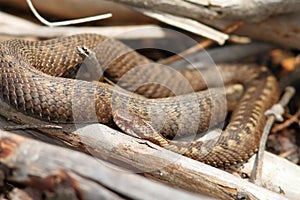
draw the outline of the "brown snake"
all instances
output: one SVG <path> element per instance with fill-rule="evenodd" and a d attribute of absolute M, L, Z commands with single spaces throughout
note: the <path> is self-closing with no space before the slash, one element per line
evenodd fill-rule
<path fill-rule="evenodd" d="M 165 139 L 162 135 L 170 139 L 176 135 L 185 135 L 198 133 L 208 129 L 210 125 L 214 125 L 224 119 L 225 115 L 224 94 L 220 93 L 220 89 L 213 89 L 186 94 L 194 90 L 198 91 L 204 87 L 202 75 L 196 70 L 183 70 L 178 72 L 170 70 L 166 70 L 156 63 L 152 62 L 123 44 L 114 40 L 99 35 L 89 34 L 84 34 L 37 42 L 32 42 L 20 40 L 11 40 L 0 43 L 0 89 L 0 98 L 20 112 L 45 121 L 61 123 L 88 122 L 99 122 L 105 124 L 116 124 L 127 133 L 142 137 L 171 150 L 208 164 L 219 167 L 226 166 L 247 160 L 256 150 L 258 145 L 265 120 L 264 112 L 278 100 L 279 92 L 276 80 L 265 67 L 261 67 L 254 65 L 225 65 L 219 68 L 223 80 L 242 83 L 245 89 L 245 93 L 233 113 L 230 122 L 219 137 L 205 141 L 177 141 Z M 135 91 L 148 97 L 166 97 L 166 98 L 151 99 L 141 98 L 118 89 L 105 83 L 63 78 L 61 77 L 74 77 L 84 59 L 75 50 L 77 46 L 84 46 L 94 51 L 102 67 L 105 67 L 105 75 L 115 82 L 119 81 L 120 86 L 130 91 Z M 151 83 L 136 89 L 136 85 L 140 85 L 143 81 L 154 82 L 160 77 L 161 84 L 172 85 L 172 91 L 160 85 Z M 187 88 L 183 83 L 178 83 L 178 77 L 183 77 L 189 83 Z M 167 97 L 175 94 L 185 94 L 174 97 Z M 125 74 L 130 79 L 121 80 Z M 150 65 L 146 67 L 134 68 L 143 65 Z M 135 74 L 139 78 L 132 78 Z M 218 110 L 219 114 L 212 114 Z"/>

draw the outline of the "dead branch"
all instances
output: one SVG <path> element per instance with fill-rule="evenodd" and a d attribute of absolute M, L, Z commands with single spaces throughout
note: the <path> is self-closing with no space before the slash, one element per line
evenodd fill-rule
<path fill-rule="evenodd" d="M 92 155 L 96 157 L 143 174 L 152 178 L 180 188 L 199 193 L 200 192 L 207 193 L 223 199 L 241 198 L 258 199 L 264 198 L 277 199 L 283 199 L 284 197 L 247 182 L 222 171 L 162 149 L 157 146 L 144 141 L 127 136 L 102 125 L 89 125 L 74 132 L 74 127 L 64 127 L 64 131 L 40 129 L 35 136 L 39 138 L 41 133 L 53 138 L 60 144 Z M 7 174 L 9 180 L 24 184 L 31 183 L 30 187 L 37 187 L 39 183 L 43 183 L 58 177 L 63 182 L 56 182 L 51 189 L 61 186 L 72 194 L 78 193 L 77 188 L 86 189 L 80 193 L 86 195 L 95 195 L 94 190 L 100 191 L 100 195 L 111 195 L 116 198 L 123 198 L 117 194 L 132 198 L 148 198 L 139 193 L 146 187 L 140 179 L 132 178 L 138 185 L 133 183 L 127 184 L 130 177 L 116 176 L 108 177 L 114 181 L 107 181 L 99 171 L 106 170 L 93 163 L 90 157 L 63 149 L 61 154 L 59 147 L 49 147 L 38 142 L 1 132 L 2 147 L 9 147 L 13 144 L 17 144 L 10 150 L 13 152 L 1 159 L 1 163 L 16 173 Z M 260 18 L 251 18 L 252 11 L 247 13 L 231 15 L 225 12 L 220 12 L 218 9 L 234 5 L 230 3 L 219 5 L 211 2 L 193 1 L 171 1 L 167 0 L 149 1 L 147 5 L 138 0 L 131 0 L 140 4 L 144 8 L 156 7 L 157 3 L 161 3 L 158 9 L 171 9 L 170 13 L 180 16 L 181 11 L 187 15 L 196 14 L 193 18 L 198 17 L 202 20 L 202 15 L 217 18 L 231 18 L 247 16 L 253 20 L 265 19 L 271 12 L 265 12 L 261 15 L 254 15 Z M 0 17 L 0 32 L 6 34 L 16 34 L 34 35 L 44 37 L 52 37 L 83 32 L 95 32 L 110 36 L 124 31 L 124 27 L 117 29 L 112 33 L 110 28 L 83 28 L 67 27 L 52 29 L 14 18 L 16 23 L 6 19 L 13 19 Z M 250 36 L 265 40 L 288 46 L 299 46 L 299 39 L 295 31 L 285 40 L 285 36 L 275 32 L 274 37 L 267 37 L 270 31 L 266 31 L 266 36 L 260 30 L 267 30 L 263 21 L 260 29 L 254 28 Z M 31 123 L 45 125 L 45 123 L 21 114 L 2 105 L 1 104 L 0 113 L 11 120 L 27 124 Z M 153 189 L 145 190 L 151 199 L 156 191 L 165 191 L 165 188 L 155 188 L 159 186 L 151 185 Z M 295 5 L 291 10 L 287 4 L 281 4 L 278 13 L 287 12 L 298 9 Z M 165 33 L 160 28 L 153 26 L 157 32 L 151 32 L 148 37 L 158 36 L 162 37 Z M 192 6 L 191 10 L 174 9 L 177 5 L 173 2 L 184 2 L 183 9 Z M 291 18 L 287 16 L 288 29 L 280 33 L 286 33 L 295 25 L 289 22 Z M 215 27 L 219 20 L 206 20 Z M 202 2 L 204 6 L 202 12 L 198 7 Z M 42 163 L 37 162 L 33 158 L 41 158 Z M 78 188 L 72 186 L 72 182 L 78 183 Z M 243 28 L 247 29 L 252 24 L 246 24 Z M 271 28 L 277 28 L 275 21 Z M 25 181 L 23 177 L 24 173 L 28 175 Z M 60 185 L 67 182 L 70 186 Z M 169 198 L 169 194 L 161 198 Z M 82 164 L 88 162 L 88 167 Z M 114 182 L 121 177 L 120 182 Z M 115 2 L 129 2 L 125 0 Z M 138 187 L 133 191 L 131 187 Z M 114 185 L 119 184 L 120 189 Z M 179 195 L 192 195 L 180 193 Z M 70 5 L 75 5 L 74 0 Z M 144 32 L 140 37 L 145 37 Z M 93 5 L 99 4 L 93 1 Z M 106 162 L 104 166 L 110 166 Z M 132 195 L 131 191 L 137 193 Z M 0 16 L 8 17 L 4 14 Z M 29 154 L 24 156 L 24 152 Z M 171 188 L 172 196 L 174 192 Z M 0 0 L 0 3 L 6 1 Z M 33 180 L 32 177 L 38 178 Z"/>
<path fill-rule="evenodd" d="M 38 10 L 42 12 L 59 16 L 75 18 L 100 14 L 101 13 L 112 12 L 115 17 L 122 21 L 127 21 L 134 18 L 141 20 L 137 13 L 118 3 L 135 7 L 148 9 L 154 11 L 159 11 L 184 17 L 195 19 L 200 21 L 204 18 L 209 19 L 223 19 L 232 20 L 255 21 L 261 21 L 271 16 L 281 14 L 295 12 L 300 10 L 300 3 L 296 0 L 289 0 L 267 1 L 260 0 L 236 1 L 194 0 L 113 0 L 114 4 L 110 1 L 96 0 L 87 0 L 83 2 L 79 0 L 63 0 L 65 1 L 55 0 L 44 2 L 40 0 L 33 0 L 32 2 Z M 28 8 L 25 1 L 13 0 L 0 0 L 0 3 L 3 3 L 24 8 L 24 10 Z M 80 8 L 80 12 L 78 12 L 78 8 Z"/>
<path fill-rule="evenodd" d="M 300 45 L 300 41 L 298 33 L 300 32 L 299 25 L 300 14 L 296 13 L 294 14 L 275 16 L 256 23 L 247 23 L 238 30 L 237 33 L 251 38 L 270 42 L 284 46 L 299 49 Z M 176 0 L 180 2 L 184 2 L 184 5 L 192 5 L 195 9 L 190 9 L 188 6 L 182 7 L 170 0 L 158 1 L 148 1 L 152 3 L 145 4 L 140 1 L 121 0 L 117 2 L 132 4 L 139 3 L 144 7 L 148 9 L 149 12 L 158 8 L 171 9 L 175 9 L 173 15 L 180 16 L 180 12 L 190 15 L 193 13 L 197 16 L 202 14 L 206 16 L 196 18 L 198 20 L 219 29 L 223 29 L 232 24 L 236 21 L 225 15 L 221 17 L 217 17 L 204 11 L 202 12 L 198 5 L 193 3 L 181 0 Z M 12 22 L 1 17 L 1 22 L 4 21 L 5 23 L 1 25 L 1 33 L 12 34 L 19 34 L 23 32 L 23 36 L 30 33 L 34 35 L 55 36 L 66 34 L 85 32 L 94 32 L 101 33 L 105 35 L 111 35 L 111 29 L 113 35 L 120 33 L 120 28 L 113 29 L 85 27 L 87 28 L 70 28 L 61 27 L 57 29 L 51 29 L 44 27 L 36 27 L 29 29 L 25 26 L 19 27 Z M 60 14 L 62 14 L 70 12 L 75 14 L 77 12 L 76 17 L 80 17 L 80 13 L 76 9 L 80 4 L 82 10 L 87 9 L 87 10 L 91 9 L 95 11 L 87 15 L 97 14 L 105 12 L 110 12 L 114 10 L 114 4 L 110 5 L 109 10 L 105 5 L 112 3 L 107 1 L 104 5 L 102 1 L 96 1 L 92 0 L 86 1 L 82 4 L 82 2 L 75 3 L 68 0 L 62 1 L 67 5 L 69 9 L 59 9 L 63 6 L 56 6 L 62 4 L 52 0 L 50 6 L 48 1 L 45 5 L 39 1 L 32 1 L 37 8 L 37 9 L 48 13 L 57 14 L 56 11 L 60 10 Z M 290 0 L 286 1 L 258 1 L 263 3 L 251 4 L 251 2 L 247 4 L 249 1 L 233 1 L 237 3 L 235 8 L 231 2 L 221 1 L 225 4 L 231 4 L 233 10 L 239 10 L 239 5 L 243 7 L 245 3 L 249 6 L 244 10 L 248 10 L 254 13 L 256 9 L 260 10 L 264 10 L 262 19 L 266 19 L 266 16 L 278 14 L 284 12 L 289 13 L 299 9 L 299 3 L 294 0 Z M 24 4 L 25 1 L 11 0 L 13 1 L 0 0 L 0 3 L 9 3 L 12 5 L 17 5 Z M 145 31 L 139 36 L 144 37 L 151 35 L 161 34 L 161 32 L 149 32 Z M 206 10 L 217 3 L 208 3 L 206 0 L 203 4 Z M 122 13 L 126 16 L 131 16 L 127 8 L 122 10 Z M 124 19 L 113 13 L 113 19 L 118 21 Z M 133 22 L 137 19 L 142 19 L 134 14 L 132 19 L 127 21 Z M 242 15 L 247 19 L 254 19 L 251 17 L 246 17 L 245 12 L 241 11 Z M 231 8 L 225 7 L 223 5 L 222 9 L 226 10 Z M 258 14 L 252 14 L 257 17 L 261 15 Z M 169 13 L 171 12 L 164 11 L 159 11 Z M 196 17 L 189 16 L 193 19 Z M 38 33 L 31 33 L 35 31 Z M 251 9 L 248 8 L 252 5 Z"/>
<path fill-rule="evenodd" d="M 41 15 L 50 15 L 59 17 L 62 19 L 68 19 L 85 17 L 102 14 L 103 13 L 112 13 L 114 17 L 103 21 L 103 23 L 114 24 L 127 24 L 131 21 L 133 22 L 137 20 L 140 23 L 151 23 L 151 19 L 127 7 L 120 4 L 109 1 L 98 0 L 87 0 L 83 1 L 75 0 L 50 0 L 52 1 L 44 0 L 45 1 L 37 0 L 32 0 L 34 7 L 38 10 Z M 25 10 L 29 11 L 29 8 L 25 1 L 15 0 L 0 0 L 0 5 L 7 5 L 19 8 Z"/>
<path fill-rule="evenodd" d="M 196 195 L 186 192 L 168 187 L 159 183 L 151 181 L 125 170 L 119 168 L 103 161 L 98 160 L 82 153 L 51 145 L 25 138 L 11 133 L 0 131 L 0 150 L 1 148 L 0 160 L 3 170 L 7 172 L 11 171 L 13 173 L 5 173 L 6 180 L 24 185 L 40 191 L 52 192 L 62 199 L 73 197 L 77 199 L 124 199 L 118 195 L 122 195 L 124 197 L 136 199 L 167 199 L 170 195 L 174 196 L 178 199 L 197 199 Z M 198 198 L 202 197 L 199 194 Z"/>
<path fill-rule="evenodd" d="M 177 0 L 175 4 L 172 0 L 156 1 L 149 1 L 146 3 L 142 3 L 145 1 L 135 0 L 115 0 L 115 2 L 119 2 L 136 7 L 142 7 L 154 13 L 158 12 L 162 15 L 167 14 L 171 14 L 195 19 L 219 29 L 224 29 L 238 20 L 242 20 L 248 22 L 245 25 L 238 29 L 237 33 L 251 38 L 270 42 L 284 46 L 299 49 L 300 43 L 299 36 L 300 28 L 299 30 L 300 15 L 296 11 L 300 9 L 300 3 L 294 0 L 288 1 L 232 1 L 219 1 L 220 5 L 205 1 L 208 4 L 204 4 L 204 8 L 199 8 L 199 5 L 188 3 L 187 1 Z M 216 12 L 211 12 L 216 8 L 221 8 Z M 277 15 L 285 13 L 287 15 Z"/>
<path fill-rule="evenodd" d="M 250 199 L 263 198 L 267 197 L 271 199 L 281 199 L 284 197 L 264 189 L 221 170 L 212 167 L 161 148 L 160 147 L 145 141 L 131 137 L 100 124 L 95 124 L 83 127 L 71 133 L 66 126 L 65 131 L 53 130 L 40 130 L 47 135 L 63 142 L 71 147 L 102 159 L 145 175 L 153 179 L 161 181 L 173 186 L 198 193 L 200 192 L 224 199 L 233 199 L 242 196 Z M 17 121 L 27 124 L 34 123 L 32 124 L 46 123 L 36 119 L 23 115 L 1 102 L 0 114 Z M 76 159 L 82 163 L 89 163 L 88 166 L 91 166 L 89 162 L 82 159 Z M 90 171 L 85 166 L 81 166 L 81 171 Z M 31 145 L 36 152 L 41 151 L 36 149 L 36 145 Z M 28 160 L 27 156 L 22 155 L 24 160 Z M 67 159 L 62 160 L 70 160 L 69 154 Z M 55 155 L 61 155 L 55 151 Z M 22 151 L 28 152 L 28 149 Z M 74 164 L 70 166 L 78 166 Z"/>
<path fill-rule="evenodd" d="M 299 166 L 285 159 L 275 155 L 266 151 L 263 159 L 262 180 L 262 185 L 270 190 L 275 191 L 279 193 L 284 193 L 287 198 L 292 199 L 298 199 L 300 195 L 300 191 L 298 189 L 300 186 L 300 182 L 298 177 L 300 176 L 300 170 Z M 253 156 L 249 161 L 249 162 L 245 164 L 242 170 L 243 173 L 250 175 L 252 171 L 255 160 Z"/>
<path fill-rule="evenodd" d="M 238 29 L 235 33 L 241 35 L 250 37 L 251 38 L 272 43 L 291 48 L 300 49 L 300 41 L 299 37 L 300 27 L 300 13 L 291 13 L 293 14 L 281 15 L 272 17 L 260 22 L 254 23 L 250 23 L 246 24 Z M 222 29 L 231 24 L 232 24 L 232 21 L 224 20 L 213 20 L 203 19 L 202 22 L 210 25 L 216 28 Z"/>
<path fill-rule="evenodd" d="M 54 28 L 43 26 L 36 24 L 24 19 L 7 14 L 3 12 L 0 12 L 0 34 L 4 35 L 8 35 L 18 37 L 23 36 L 33 36 L 47 38 L 84 33 L 96 33 L 104 35 L 121 39 L 137 39 L 137 35 L 141 38 L 161 38 L 170 35 L 170 33 L 168 33 L 163 29 L 159 27 L 154 25 L 134 26 L 127 26 L 105 27 L 58 27 Z M 138 34 L 134 31 L 151 30 L 147 35 L 145 31 L 143 34 Z"/>
<path fill-rule="evenodd" d="M 159 11 L 180 16 L 195 19 L 200 21 L 204 18 L 209 19 L 223 19 L 232 20 L 255 21 L 262 21 L 270 16 L 287 13 L 295 12 L 300 10 L 300 3 L 296 0 L 262 1 L 264 0 L 257 1 L 253 0 L 247 1 L 212 1 L 204 0 L 200 1 L 190 0 L 149 0 L 145 1 L 141 0 L 112 0 L 115 2 L 122 3 L 126 5 L 130 5 L 135 7 L 144 8 L 154 11 Z"/>

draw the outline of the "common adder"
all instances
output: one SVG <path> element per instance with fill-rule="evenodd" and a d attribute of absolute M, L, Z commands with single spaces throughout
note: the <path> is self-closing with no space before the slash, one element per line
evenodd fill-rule
<path fill-rule="evenodd" d="M 116 124 L 127 133 L 142 137 L 171 150 L 208 164 L 219 167 L 223 167 L 246 160 L 256 151 L 265 121 L 264 112 L 277 101 L 279 91 L 275 77 L 271 75 L 267 68 L 254 65 L 233 65 L 229 64 L 221 66 L 218 69 L 224 81 L 244 84 L 245 93 L 233 112 L 229 123 L 219 137 L 204 141 L 178 141 L 166 139 L 184 135 L 193 134 L 202 132 L 224 120 L 226 113 L 225 95 L 219 88 L 196 92 L 204 87 L 202 75 L 196 70 L 167 70 L 134 51 L 120 42 L 96 34 L 82 34 L 37 42 L 18 40 L 3 41 L 0 45 L 0 98 L 18 111 L 42 120 L 57 123 L 80 123 L 99 122 L 105 124 Z M 74 77 L 78 71 L 84 59 L 74 50 L 79 46 L 83 46 L 94 51 L 102 67 L 106 68 L 104 75 L 127 90 L 136 92 L 152 98 L 142 98 L 137 95 L 132 95 L 106 83 L 64 78 L 62 77 Z M 154 82 L 159 79 L 161 84 L 152 83 L 138 88 L 135 87 L 145 81 Z M 178 81 L 178 77 L 183 77 L 187 84 Z M 161 85 L 172 85 L 172 91 Z M 124 81 L 123 76 L 130 77 Z"/>

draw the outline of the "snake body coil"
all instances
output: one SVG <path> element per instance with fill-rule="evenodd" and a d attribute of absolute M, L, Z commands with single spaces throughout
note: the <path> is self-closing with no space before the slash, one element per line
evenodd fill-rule
<path fill-rule="evenodd" d="M 219 69 L 223 79 L 242 83 L 245 88 L 245 93 L 232 115 L 230 123 L 218 138 L 212 139 L 206 141 L 182 142 L 168 140 L 163 137 L 172 138 L 177 134 L 182 135 L 197 133 L 208 129 L 210 125 L 214 125 L 225 118 L 224 94 L 220 93 L 220 89 L 214 89 L 188 94 L 184 93 L 203 88 L 203 79 L 196 70 L 182 70 L 179 74 L 187 80 L 191 86 L 184 88 L 181 93 L 176 88 L 182 88 L 182 84 L 177 82 L 178 72 L 167 71 L 137 53 L 121 43 L 99 35 L 89 34 L 83 34 L 38 42 L 32 42 L 20 40 L 5 41 L 0 44 L 0 98 L 20 112 L 47 121 L 61 123 L 88 122 L 98 122 L 106 124 L 115 123 L 126 132 L 137 135 L 150 140 L 164 147 L 205 163 L 219 167 L 236 163 L 248 159 L 250 155 L 254 153 L 258 145 L 265 120 L 264 112 L 277 101 L 279 94 L 276 80 L 265 67 L 225 65 Z M 84 46 L 95 51 L 98 61 L 106 68 L 105 73 L 111 80 L 118 81 L 123 88 L 143 94 L 148 97 L 165 97 L 167 98 L 148 99 L 135 96 L 104 83 L 64 78 L 61 77 L 74 77 L 84 59 L 75 52 L 76 46 Z M 159 85 L 150 83 L 143 87 L 136 88 L 136 84 L 143 80 L 154 82 L 158 76 L 164 77 L 163 84 L 169 83 L 174 87 L 175 92 Z M 122 77 L 128 73 L 131 81 L 122 81 Z M 137 68 L 129 73 L 137 65 L 151 65 L 145 68 Z M 139 74 L 139 78 L 130 78 L 135 74 Z M 167 97 L 175 94 L 184 94 L 174 97 Z M 221 111 L 217 114 L 212 114 L 217 111 Z"/>

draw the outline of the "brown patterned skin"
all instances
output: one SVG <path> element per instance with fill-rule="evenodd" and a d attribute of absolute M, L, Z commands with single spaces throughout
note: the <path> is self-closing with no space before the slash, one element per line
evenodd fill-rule
<path fill-rule="evenodd" d="M 123 44 L 114 40 L 99 35 L 89 34 L 82 34 L 73 36 L 38 42 L 15 40 L 6 41 L 0 44 L 0 98 L 20 112 L 42 120 L 57 123 L 80 123 L 99 122 L 105 124 L 115 123 L 126 132 L 149 140 L 171 150 L 208 164 L 219 167 L 231 165 L 248 159 L 256 150 L 258 145 L 265 120 L 264 112 L 278 100 L 279 92 L 276 80 L 266 68 L 253 65 L 224 65 L 218 68 L 224 81 L 243 83 L 245 90 L 244 95 L 232 115 L 230 122 L 220 136 L 211 140 L 185 142 L 165 139 L 162 135 L 168 138 L 193 134 L 202 132 L 224 120 L 226 113 L 225 95 L 222 89 L 215 88 L 199 92 L 189 93 L 193 90 L 197 91 L 205 87 L 201 74 L 196 70 L 183 70 L 178 72 L 173 70 L 165 70 L 158 64 L 152 62 Z M 141 98 L 105 83 L 63 78 L 61 77 L 74 77 L 84 59 L 74 50 L 78 46 L 84 46 L 95 51 L 97 57 L 105 71 L 105 76 L 114 81 L 124 88 L 152 98 L 163 97 L 167 98 L 149 99 Z M 144 81 L 154 82 L 159 80 L 160 84 L 152 83 L 136 88 Z M 160 85 L 161 84 L 172 85 L 172 90 Z M 146 67 L 134 68 L 145 64 L 150 65 Z M 180 78 L 187 83 L 178 82 Z M 168 97 L 175 94 L 180 96 Z M 135 74 L 139 78 L 132 78 Z M 123 79 L 124 75 L 130 79 Z"/>

